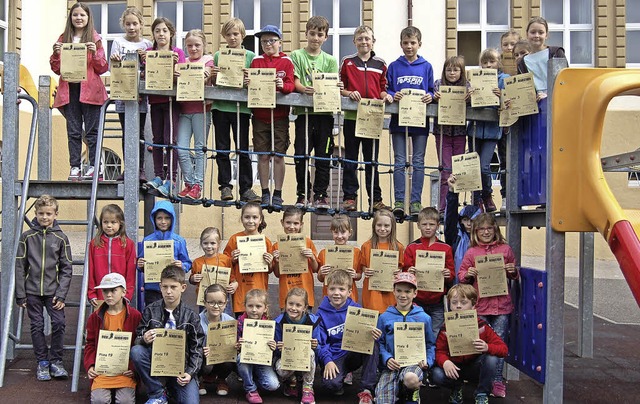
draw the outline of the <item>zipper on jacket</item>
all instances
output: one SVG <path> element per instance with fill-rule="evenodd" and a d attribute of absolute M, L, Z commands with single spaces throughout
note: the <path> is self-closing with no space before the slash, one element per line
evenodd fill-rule
<path fill-rule="evenodd" d="M 369 98 L 368 93 L 368 89 L 367 70 L 368 68 L 367 61 L 363 61 L 364 67 L 364 73 L 365 91 L 365 98 Z"/>
<path fill-rule="evenodd" d="M 112 240 L 114 240 L 110 237 L 108 237 L 108 273 L 110 273 L 112 272 L 111 267 L 112 269 Z"/>
<path fill-rule="evenodd" d="M 42 252 L 41 274 L 40 291 L 40 295 L 44 297 L 44 273 L 45 265 L 46 243 L 46 227 L 43 231 Z"/>

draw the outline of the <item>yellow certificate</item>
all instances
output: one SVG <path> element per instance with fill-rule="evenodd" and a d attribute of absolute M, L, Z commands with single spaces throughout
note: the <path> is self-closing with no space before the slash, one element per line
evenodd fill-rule
<path fill-rule="evenodd" d="M 237 238 L 237 244 L 240 254 L 238 258 L 239 272 L 242 273 L 269 272 L 269 265 L 264 260 L 264 255 L 267 251 L 265 237 L 264 235 L 255 235 L 253 236 L 242 236 Z"/>
<path fill-rule="evenodd" d="M 129 100 L 138 101 L 138 65 L 137 60 L 124 60 L 119 62 L 113 62 L 111 71 L 110 92 L 110 98 L 114 100 Z"/>
<path fill-rule="evenodd" d="M 493 89 L 498 88 L 498 84 L 497 69 L 472 69 L 468 71 L 470 84 L 473 89 L 471 96 L 471 107 L 477 107 L 500 106 L 500 99 L 493 93 Z"/>
<path fill-rule="evenodd" d="M 501 104 L 501 108 L 499 112 L 499 127 L 507 127 L 512 125 L 516 123 L 519 118 L 511 113 L 511 108 L 507 108 L 506 102 L 510 99 L 506 90 L 502 90 Z"/>
<path fill-rule="evenodd" d="M 308 259 L 300 252 L 306 248 L 306 240 L 304 234 L 285 234 L 283 235 L 278 235 L 279 265 L 280 274 L 300 274 L 308 272 Z"/>
<path fill-rule="evenodd" d="M 310 362 L 312 331 L 313 327 L 309 325 L 289 324 L 283 324 L 283 345 L 281 359 L 281 365 L 283 370 L 300 371 L 310 371 Z"/>
<path fill-rule="evenodd" d="M 249 68 L 248 71 L 250 81 L 248 87 L 248 108 L 276 108 L 276 88 L 275 84 L 276 78 L 276 68 Z"/>
<path fill-rule="evenodd" d="M 223 48 L 219 50 L 218 59 L 218 63 L 219 71 L 216 77 L 216 85 L 237 88 L 243 88 L 243 69 L 245 65 L 246 50 L 244 49 Z"/>
<path fill-rule="evenodd" d="M 454 192 L 458 193 L 463 192 L 477 191 L 482 189 L 480 162 L 479 156 L 477 152 L 473 152 L 465 154 L 452 156 L 452 174 L 456 176 L 456 181 L 454 185 Z"/>
<path fill-rule="evenodd" d="M 272 362 L 273 352 L 270 348 L 267 343 L 274 340 L 275 330 L 275 321 L 271 320 L 253 320 L 247 319 L 244 321 L 243 334 L 243 341 L 240 356 L 240 362 L 243 363 L 272 366 Z"/>
<path fill-rule="evenodd" d="M 371 330 L 376 327 L 379 314 L 377 310 L 372 310 L 353 306 L 349 306 L 348 309 L 345 323 L 341 348 L 343 350 L 367 354 L 373 354 L 375 340 L 372 338 Z"/>
<path fill-rule="evenodd" d="M 173 90 L 173 78 L 174 74 L 173 55 L 173 51 L 147 51 L 146 57 L 145 74 L 145 90 Z"/>
<path fill-rule="evenodd" d="M 232 268 L 216 266 L 209 266 L 205 264 L 202 269 L 202 279 L 199 285 L 197 300 L 197 305 L 204 306 L 204 292 L 211 284 L 219 284 L 225 287 L 229 285 L 231 270 Z"/>
<path fill-rule="evenodd" d="M 207 335 L 207 345 L 209 348 L 209 354 L 206 359 L 206 364 L 210 365 L 228 362 L 235 363 L 236 361 L 237 351 L 235 346 L 237 338 L 237 320 L 228 320 L 209 324 Z"/>
<path fill-rule="evenodd" d="M 404 96 L 400 99 L 399 106 L 399 126 L 418 127 L 425 128 L 427 121 L 426 112 L 427 104 L 423 103 L 422 100 L 426 93 L 424 90 L 416 89 L 402 89 L 401 92 Z"/>
<path fill-rule="evenodd" d="M 504 256 L 501 254 L 488 254 L 490 255 L 479 256 L 475 257 L 475 265 L 478 272 L 477 277 L 479 297 L 483 298 L 486 297 L 507 295 L 508 291 L 507 280 L 504 261 Z"/>
<path fill-rule="evenodd" d="M 510 109 L 511 109 L 510 114 L 514 116 L 522 116 L 536 114 L 539 112 L 536 97 L 536 91 L 534 85 L 532 73 L 527 73 L 505 78 L 505 89 L 508 93 L 511 102 Z"/>
<path fill-rule="evenodd" d="M 436 292 L 444 292 L 444 277 L 441 273 L 445 266 L 445 252 L 441 251 L 437 251 L 417 250 L 415 263 L 417 283 L 417 288 L 419 291 Z"/>
<path fill-rule="evenodd" d="M 394 271 L 398 270 L 399 252 L 391 250 L 372 249 L 371 251 L 369 264 L 374 273 L 369 279 L 368 289 L 387 292 L 392 292 L 393 290 Z"/>
<path fill-rule="evenodd" d="M 426 348 L 424 327 L 424 323 L 410 322 L 394 322 L 394 357 L 401 367 L 416 365 L 422 361 L 426 361 Z"/>
<path fill-rule="evenodd" d="M 354 247 L 349 245 L 332 245 L 326 247 L 325 252 L 325 265 L 331 266 L 331 271 L 338 269 L 349 270 L 347 269 L 353 268 L 353 255 Z M 325 276 L 325 285 L 327 285 L 326 280 Z"/>
<path fill-rule="evenodd" d="M 501 57 L 502 61 L 502 69 L 505 73 L 511 75 L 509 76 L 513 76 L 517 74 L 517 66 L 515 62 L 515 58 L 513 57 L 513 53 L 507 51 L 502 53 Z"/>
<path fill-rule="evenodd" d="M 176 101 L 204 101 L 204 95 L 205 67 L 203 63 L 182 63 L 177 65 L 178 72 L 180 73 L 177 80 Z"/>
<path fill-rule="evenodd" d="M 458 356 L 478 354 L 477 350 L 473 347 L 473 341 L 479 338 L 477 314 L 476 310 L 464 310 L 460 311 L 455 311 L 445 312 L 445 319 L 446 333 L 449 349 L 450 356 Z"/>
<path fill-rule="evenodd" d="M 186 337 L 184 330 L 161 329 L 156 329 L 156 337 L 152 344 L 151 376 L 179 376 L 184 374 L 185 363 Z"/>
<path fill-rule="evenodd" d="M 338 87 L 339 77 L 339 73 L 319 73 L 313 73 L 313 86 L 314 90 L 313 99 L 313 104 L 314 112 L 324 112 L 337 113 L 341 111 L 341 103 L 340 88 Z"/>
<path fill-rule="evenodd" d="M 61 79 L 71 83 L 76 83 L 87 80 L 87 49 L 85 43 L 63 43 L 61 48 L 60 65 Z"/>
<path fill-rule="evenodd" d="M 128 370 L 129 360 L 129 356 L 132 334 L 131 332 L 114 331 L 100 330 L 99 332 L 96 356 L 95 360 L 94 369 L 97 373 L 112 376 L 120 375 Z"/>
<path fill-rule="evenodd" d="M 440 86 L 440 92 L 441 96 L 439 100 L 438 109 L 438 125 L 451 125 L 464 126 L 466 123 L 466 87 L 462 86 Z"/>
<path fill-rule="evenodd" d="M 145 283 L 149 283 L 160 282 L 160 278 L 162 270 L 174 261 L 174 240 L 158 240 L 156 241 L 144 241 L 144 257 L 145 261 L 144 268 L 144 279 Z"/>
<path fill-rule="evenodd" d="M 360 101 L 357 110 L 357 114 L 355 130 L 355 136 L 363 138 L 379 139 L 383 130 L 384 118 L 385 104 L 383 100 L 362 98 Z"/>

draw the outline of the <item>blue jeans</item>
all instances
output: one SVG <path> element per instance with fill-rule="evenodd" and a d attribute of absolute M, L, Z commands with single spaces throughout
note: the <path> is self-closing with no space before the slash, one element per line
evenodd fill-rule
<path fill-rule="evenodd" d="M 424 181 L 424 158 L 428 136 L 416 135 L 410 136 L 412 144 L 412 175 L 410 197 L 410 202 L 421 202 L 422 193 Z M 394 169 L 393 173 L 394 189 L 394 195 L 395 201 L 404 201 L 405 197 L 405 175 L 404 171 L 407 159 L 406 150 L 406 139 L 404 133 L 393 133 L 392 138 L 394 153 Z"/>
<path fill-rule="evenodd" d="M 439 331 L 444 323 L 444 305 L 442 302 L 434 304 L 424 304 L 416 301 L 417 304 L 424 309 L 424 310 L 431 318 L 431 322 L 433 334 L 436 340 L 439 332 Z"/>
<path fill-rule="evenodd" d="M 135 369 L 140 379 L 145 384 L 149 399 L 161 397 L 165 387 L 163 381 L 167 389 L 176 402 L 181 403 L 199 403 L 199 391 L 197 377 L 192 377 L 191 381 L 185 386 L 179 385 L 176 377 L 156 377 L 150 375 L 151 369 L 151 347 L 140 345 L 136 345 L 131 348 L 130 357 L 134 364 Z"/>
<path fill-rule="evenodd" d="M 379 348 L 377 342 L 374 346 L 374 352 L 370 355 L 352 352 L 350 352 L 337 359 L 333 360 L 338 369 L 338 373 L 335 378 L 331 379 L 322 378 L 322 386 L 329 391 L 334 392 L 341 390 L 344 384 L 344 378 L 347 374 L 356 370 L 362 366 L 361 383 L 360 390 L 368 389 L 373 395 L 377 382 L 377 369 L 379 358 Z"/>
<path fill-rule="evenodd" d="M 499 315 L 483 315 L 479 317 L 484 319 L 492 328 L 497 335 L 508 345 L 507 339 L 509 327 L 510 315 L 508 314 L 503 314 Z M 504 358 L 498 358 L 496 365 L 496 370 L 494 375 L 493 380 L 503 382 L 503 376 Z"/>
<path fill-rule="evenodd" d="M 205 114 L 201 113 L 191 114 L 180 114 L 178 126 L 178 131 L 177 144 L 180 148 L 178 151 L 179 164 L 182 171 L 185 182 L 192 185 L 197 184 L 202 186 L 203 182 L 206 162 L 203 149 L 207 144 L 207 137 L 211 121 L 211 112 Z M 190 146 L 192 133 L 194 139 L 193 150 L 195 157 L 195 171 L 191 159 Z"/>
<path fill-rule="evenodd" d="M 247 392 L 251 392 L 256 391 L 259 387 L 264 390 L 269 391 L 274 391 L 278 389 L 280 385 L 278 377 L 272 366 L 262 365 L 258 365 L 243 363 L 240 362 L 240 354 L 237 357 L 237 369 L 238 375 L 242 378 L 244 390 Z"/>
<path fill-rule="evenodd" d="M 64 309 L 60 310 L 53 309 L 53 296 L 45 296 L 27 295 L 27 311 L 31 324 L 31 334 L 34 351 L 37 361 L 58 361 L 62 360 L 65 329 L 65 316 Z M 44 319 L 43 310 L 45 307 L 51 319 L 52 328 L 51 341 L 51 348 L 48 350 L 46 339 L 44 333 Z"/>
<path fill-rule="evenodd" d="M 464 380 L 479 381 L 474 394 L 484 394 L 489 395 L 492 390 L 492 382 L 497 363 L 499 359 L 495 356 L 487 354 L 481 354 L 474 361 L 463 364 L 455 364 L 461 369 L 457 372 L 459 376 L 457 380 L 448 378 L 442 368 L 435 366 L 431 371 L 431 382 L 439 386 L 443 386 L 452 389 L 461 388 L 464 384 Z"/>
<path fill-rule="evenodd" d="M 482 198 L 487 198 L 491 197 L 492 191 L 492 182 L 490 170 L 490 164 L 494 154 L 498 140 L 496 139 L 475 139 L 475 149 L 473 144 L 474 142 L 472 137 L 469 137 L 468 140 L 470 152 L 476 151 L 479 155 L 481 168 L 482 191 L 475 191 L 473 199 L 474 203 Z"/>

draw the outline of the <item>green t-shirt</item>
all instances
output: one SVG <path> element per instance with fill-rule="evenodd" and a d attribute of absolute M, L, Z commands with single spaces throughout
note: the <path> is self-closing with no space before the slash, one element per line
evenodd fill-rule
<path fill-rule="evenodd" d="M 312 86 L 312 74 L 315 72 L 330 73 L 338 73 L 338 66 L 336 58 L 329 54 L 323 51 L 317 56 L 311 56 L 304 48 L 293 51 L 290 55 L 290 58 L 294 65 L 294 76 L 299 79 L 302 85 L 307 86 Z M 294 114 L 299 115 L 304 113 L 304 107 L 294 107 Z M 321 113 L 325 115 L 329 113 Z"/>
<path fill-rule="evenodd" d="M 215 100 L 212 105 L 212 109 L 218 110 L 224 112 L 229 112 L 236 113 L 236 101 L 231 101 Z M 251 63 L 255 56 L 255 53 L 249 50 L 246 50 L 245 61 L 245 68 L 249 68 Z M 240 102 L 240 113 L 251 114 L 250 110 L 247 106 L 246 102 Z M 214 63 L 216 66 L 218 65 L 219 51 L 217 51 L 214 56 Z"/>

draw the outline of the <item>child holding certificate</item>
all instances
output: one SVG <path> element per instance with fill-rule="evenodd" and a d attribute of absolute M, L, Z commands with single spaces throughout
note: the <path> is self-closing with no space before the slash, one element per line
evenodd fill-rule
<path fill-rule="evenodd" d="M 182 302 L 181 297 L 187 287 L 183 269 L 174 265 L 166 267 L 162 272 L 160 285 L 162 292 L 162 299 L 151 304 L 146 307 L 136 333 L 136 345 L 131 348 L 131 359 L 135 366 L 136 371 L 145 386 L 150 402 L 156 404 L 167 404 L 167 388 L 176 402 L 185 403 L 199 403 L 199 397 L 198 386 L 196 378 L 203 361 L 203 348 L 205 336 L 201 326 L 199 316 Z M 180 351 L 174 350 L 161 352 L 160 358 L 167 358 L 156 365 L 157 355 L 152 355 L 154 343 L 162 329 L 181 331 L 184 339 L 184 346 L 180 346 Z M 163 377 L 151 375 L 153 368 L 178 375 Z M 176 364 L 176 358 L 184 357 L 184 362 Z"/>
<path fill-rule="evenodd" d="M 390 306 L 378 319 L 378 328 L 383 332 L 378 342 L 380 351 L 380 361 L 379 366 L 381 373 L 376 389 L 376 401 L 383 403 L 395 403 L 400 395 L 403 403 L 420 403 L 420 386 L 425 372 L 434 364 L 435 354 L 435 337 L 431 329 L 431 320 L 421 307 L 413 304 L 413 300 L 417 293 L 417 279 L 413 273 L 403 272 L 396 274 L 393 284 L 393 294 L 396 302 L 395 306 Z M 401 363 L 400 352 L 396 352 L 396 342 L 400 337 L 396 331 L 395 323 L 404 323 L 421 323 L 423 331 L 420 335 L 416 335 L 418 342 L 414 344 L 409 337 L 405 340 L 402 355 L 406 355 L 412 351 L 420 351 L 420 359 L 409 365 Z"/>
<path fill-rule="evenodd" d="M 404 246 L 396 239 L 396 221 L 393 213 L 387 210 L 380 210 L 375 212 L 372 222 L 372 237 L 361 246 L 361 270 L 364 276 L 362 292 L 362 304 L 364 308 L 376 310 L 380 313 L 384 313 L 395 302 L 393 292 L 389 291 L 370 290 L 370 281 L 372 276 L 374 276 L 374 270 L 371 266 L 370 261 L 371 255 L 373 250 L 387 250 L 398 251 L 398 261 L 396 267 L 392 269 L 394 275 L 402 269 L 404 258 Z"/>
<path fill-rule="evenodd" d="M 128 369 L 124 373 L 117 375 L 106 373 L 97 372 L 95 366 L 99 349 L 100 330 L 125 332 L 129 333 L 130 342 L 132 346 L 135 340 L 134 336 L 141 319 L 141 313 L 134 308 L 130 306 L 125 296 L 127 292 L 127 281 L 120 273 L 111 273 L 105 275 L 95 289 L 100 289 L 104 298 L 104 303 L 88 317 L 86 330 L 87 335 L 84 353 L 84 366 L 91 381 L 91 403 L 111 403 L 112 394 L 115 394 L 115 403 L 135 403 L 135 394 L 136 382 L 133 371 L 134 367 L 127 357 Z"/>
<path fill-rule="evenodd" d="M 303 257 L 307 264 L 304 273 L 289 274 L 281 273 L 280 268 L 280 260 L 279 243 L 275 243 L 273 249 L 274 262 L 273 269 L 274 275 L 279 278 L 279 306 L 282 311 L 285 307 L 285 299 L 291 289 L 296 288 L 303 288 L 310 297 L 314 298 L 314 279 L 313 275 L 318 269 L 317 251 L 313 242 L 310 238 L 305 237 L 305 247 L 298 252 Z M 285 234 L 300 234 L 304 223 L 303 218 L 304 212 L 300 209 L 294 206 L 290 206 L 285 209 L 283 213 L 283 217 L 281 221 Z M 310 309 L 313 307 L 315 299 L 312 299 Z"/>
<path fill-rule="evenodd" d="M 244 389 L 246 392 L 246 398 L 248 403 L 261 403 L 263 402 L 258 391 L 258 387 L 268 391 L 274 391 L 278 389 L 280 385 L 278 378 L 272 366 L 264 365 L 249 364 L 240 362 L 240 354 L 238 354 L 237 361 L 238 374 L 242 379 Z M 237 347 L 239 352 L 242 348 L 242 344 L 246 342 L 252 343 L 255 341 L 244 341 L 242 337 L 245 320 L 268 320 L 268 296 L 266 290 L 252 289 L 246 293 L 244 304 L 246 310 L 238 319 L 238 340 Z M 276 351 L 276 344 L 275 339 L 267 342 L 268 346 L 272 351 Z"/>
<path fill-rule="evenodd" d="M 288 397 L 301 397 L 300 404 L 315 404 L 313 385 L 314 381 L 316 365 L 315 354 L 315 350 L 318 346 L 319 337 L 319 321 L 318 317 L 307 310 L 309 303 L 309 297 L 306 291 L 301 288 L 294 288 L 289 290 L 286 296 L 285 308 L 285 312 L 281 314 L 275 319 L 276 323 L 275 338 L 277 350 L 275 351 L 278 358 L 275 363 L 275 369 L 279 377 L 285 384 L 283 388 L 284 395 Z M 285 348 L 283 336 L 283 324 L 305 325 L 313 328 L 310 336 L 309 365 L 307 371 L 296 371 L 283 369 L 283 362 L 280 357 L 283 349 Z M 298 380 L 300 374 L 302 377 L 302 394 L 300 395 Z"/>
<path fill-rule="evenodd" d="M 352 277 L 346 270 L 336 269 L 327 276 L 328 294 L 322 301 L 317 312 L 321 319 L 320 326 L 320 339 L 317 350 L 318 362 L 322 368 L 322 383 L 323 387 L 336 395 L 340 395 L 344 392 L 343 388 L 345 376 L 350 373 L 362 367 L 359 397 L 360 403 L 373 403 L 373 394 L 376 384 L 376 371 L 378 360 L 378 348 L 376 343 L 371 355 L 343 350 L 342 343 L 347 313 L 349 306 L 362 307 L 349 297 L 352 286 Z M 381 331 L 374 326 L 369 332 L 374 341 L 381 337 Z"/>
<path fill-rule="evenodd" d="M 108 66 L 100 35 L 95 31 L 92 15 L 89 7 L 84 3 L 75 3 L 70 9 L 64 31 L 53 46 L 53 53 L 49 60 L 52 71 L 56 74 L 61 76 L 55 97 L 53 107 L 60 109 L 67 122 L 67 128 L 70 170 L 68 178 L 71 182 L 83 179 L 92 179 L 95 172 L 100 172 L 95 167 L 97 134 L 100 117 L 101 106 L 108 98 L 105 87 L 100 75 L 107 72 Z M 71 59 L 70 64 L 62 57 L 63 44 L 79 43 L 86 45 L 86 55 L 78 59 L 75 66 L 71 66 L 76 61 L 70 52 L 64 55 Z M 81 163 L 82 141 L 83 135 L 87 142 L 89 161 L 83 174 L 80 169 Z M 67 72 L 75 76 L 84 74 L 84 79 L 70 79 L 65 76 Z M 77 68 L 70 72 L 62 71 L 64 66 Z"/>
<path fill-rule="evenodd" d="M 253 108 L 253 138 L 254 152 L 273 152 L 285 154 L 289 145 L 289 106 L 277 106 L 273 109 L 261 108 Z M 261 31 L 254 34 L 260 41 L 264 53 L 254 58 L 251 63 L 251 68 L 276 68 L 276 77 L 275 84 L 276 90 L 284 94 L 289 94 L 295 90 L 294 77 L 294 67 L 292 61 L 280 50 L 282 42 L 282 33 L 279 28 L 273 25 L 266 25 Z M 283 205 L 282 188 L 284 182 L 285 168 L 284 157 L 261 154 L 258 158 L 258 169 L 262 193 L 261 204 L 270 205 L 281 207 Z M 272 198 L 269 187 L 269 175 L 271 163 L 273 173 L 274 189 Z"/>
<path fill-rule="evenodd" d="M 137 266 L 139 271 L 141 271 L 139 278 L 140 283 L 144 282 L 143 274 L 145 266 L 144 249 L 145 241 L 172 240 L 174 250 L 173 254 L 174 260 L 171 264 L 181 269 L 187 274 L 191 268 L 192 263 L 188 255 L 186 240 L 181 236 L 174 232 L 175 220 L 175 212 L 172 203 L 166 200 L 162 200 L 157 202 L 152 210 L 150 215 L 154 228 L 154 232 L 146 236 L 141 243 L 138 244 L 138 255 Z M 158 300 L 162 299 L 159 282 L 144 283 L 144 304 L 147 305 Z"/>
<path fill-rule="evenodd" d="M 242 206 L 241 213 L 241 222 L 244 230 L 231 236 L 225 248 L 224 254 L 232 258 L 232 269 L 231 278 L 237 281 L 237 286 L 233 296 L 233 311 L 238 318 L 244 311 L 244 297 L 250 290 L 257 289 L 266 291 L 268 287 L 269 272 L 262 272 L 240 273 L 239 260 L 240 253 L 237 240 L 240 237 L 259 235 L 266 226 L 266 224 L 261 206 L 256 203 L 250 202 Z M 272 250 L 273 250 L 271 241 L 265 235 L 265 251 L 261 259 L 271 268 L 271 264 L 273 260 Z"/>
<path fill-rule="evenodd" d="M 398 114 L 392 114 L 389 129 L 393 141 L 394 157 L 394 171 L 393 175 L 394 187 L 394 213 L 401 216 L 405 215 L 405 171 L 407 144 L 407 133 L 411 137 L 413 155 L 412 156 L 412 175 L 409 211 L 410 215 L 417 215 L 422 208 L 421 202 L 424 179 L 424 158 L 429 130 L 429 123 L 427 119 L 425 127 L 411 127 L 399 126 L 398 119 Z M 388 86 L 387 91 L 397 103 L 403 98 L 402 89 L 417 89 L 425 91 L 421 101 L 426 104 L 431 103 L 434 91 L 433 80 L 433 69 L 430 63 L 418 54 L 421 44 L 421 32 L 417 27 L 409 26 L 402 30 L 400 36 L 400 44 L 404 54 L 389 65 L 387 73 Z"/>
<path fill-rule="evenodd" d="M 422 307 L 431 318 L 432 333 L 436 336 L 444 321 L 444 310 L 443 297 L 446 293 L 447 288 L 453 284 L 454 272 L 454 261 L 451 247 L 437 239 L 436 234 L 439 224 L 439 212 L 434 208 L 428 207 L 419 212 L 417 225 L 422 236 L 408 245 L 405 250 L 404 259 L 404 267 L 406 271 L 416 274 L 416 265 L 417 251 L 422 250 L 444 252 L 444 261 L 442 269 L 442 275 L 444 279 L 444 287 L 442 292 L 429 291 L 419 290 L 414 301 L 415 303 Z"/>
<path fill-rule="evenodd" d="M 516 265 L 514 253 L 502 235 L 494 216 L 484 213 L 475 218 L 472 223 L 471 240 L 471 246 L 464 257 L 458 275 L 459 283 L 472 284 L 478 291 L 478 271 L 475 267 L 476 257 L 492 254 L 501 254 L 504 258 L 504 268 L 507 279 L 513 280 L 518 279 L 519 275 Z M 478 297 L 476 308 L 479 316 L 485 320 L 502 340 L 506 341 L 510 318 L 513 307 L 508 287 L 505 295 L 486 297 Z M 506 393 L 502 375 L 504 359 L 498 360 L 492 388 L 492 395 L 498 397 L 505 397 Z"/>
<path fill-rule="evenodd" d="M 519 64 L 522 59 L 532 51 L 531 45 L 529 41 L 527 40 L 519 40 L 514 46 L 513 51 L 513 55 L 517 64 Z"/>
<path fill-rule="evenodd" d="M 103 296 L 95 290 L 103 277 L 110 273 L 118 273 L 124 276 L 127 281 L 128 287 L 125 298 L 130 302 L 135 290 L 136 268 L 136 247 L 133 241 L 127 237 L 124 220 L 124 213 L 118 205 L 110 204 L 103 207 L 99 219 L 100 225 L 93 240 L 89 244 L 88 252 L 89 256 L 89 269 L 88 298 L 94 309 L 98 308 L 98 302 Z"/>
<path fill-rule="evenodd" d="M 508 355 L 508 347 L 496 333 L 482 318 L 478 316 L 478 330 L 479 338 L 472 342 L 477 354 L 472 355 L 452 356 L 450 352 L 446 328 L 442 328 L 437 337 L 435 358 L 436 364 L 432 371 L 432 381 L 437 385 L 453 389 L 449 399 L 449 403 L 456 404 L 463 404 L 463 390 L 465 381 L 479 380 L 475 392 L 475 404 L 489 404 L 488 396 L 492 391 L 492 382 L 497 366 L 497 362 Z M 471 285 L 457 284 L 450 289 L 447 295 L 451 312 L 475 309 L 478 296 L 476 291 Z M 493 387 L 495 393 L 495 383 Z"/>
<path fill-rule="evenodd" d="M 351 224 L 351 220 L 347 215 L 337 214 L 331 219 L 330 228 L 335 246 L 346 246 L 353 232 Z M 354 246 L 348 246 L 352 248 L 352 258 L 349 266 L 341 269 L 345 269 L 352 278 L 352 281 L 350 297 L 354 302 L 358 302 L 358 288 L 356 283 L 362 276 L 360 261 L 361 261 L 361 252 L 359 248 Z M 325 280 L 329 273 L 336 269 L 327 263 L 327 250 L 325 247 L 318 255 L 318 273 L 317 275 L 318 281 L 323 282 L 323 296 L 327 296 L 327 285 Z"/>

